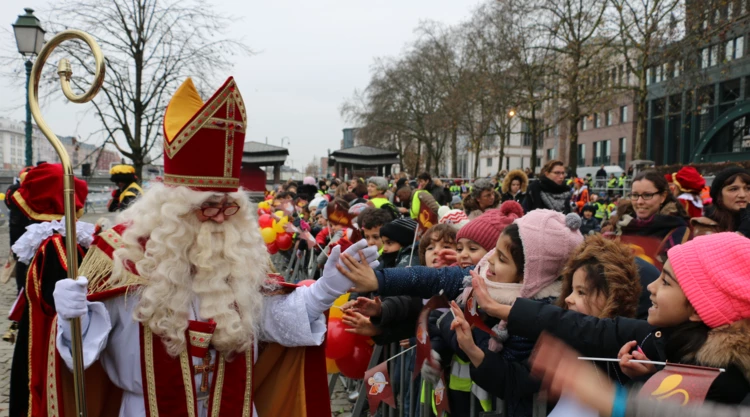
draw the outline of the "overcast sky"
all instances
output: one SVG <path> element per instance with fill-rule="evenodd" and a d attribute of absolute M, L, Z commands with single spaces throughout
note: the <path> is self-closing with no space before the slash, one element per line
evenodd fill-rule
<path fill-rule="evenodd" d="M 301 170 L 315 157 L 325 156 L 328 149 L 339 149 L 343 128 L 348 127 L 338 112 L 341 103 L 357 89 L 365 88 L 370 77 L 370 67 L 375 57 L 397 56 L 408 42 L 416 38 L 414 31 L 420 21 L 431 20 L 452 24 L 466 20 L 481 0 L 317 0 L 313 1 L 295 0 L 213 0 L 219 11 L 238 17 L 231 30 L 231 36 L 242 39 L 258 54 L 237 60 L 234 71 L 221 76 L 235 75 L 248 110 L 248 130 L 246 139 L 280 145 L 282 137 L 289 137 L 291 144 L 287 164 Z M 86 105 L 63 104 L 61 98 L 59 103 L 51 103 L 42 110 L 48 122 L 58 135 L 77 135 L 85 139 L 98 128 L 92 117 L 82 117 L 80 109 Z M 5 54 L 16 49 L 11 26 L 24 7 L 33 7 L 40 18 L 46 15 L 50 2 L 42 0 L 4 1 L 0 2 L 0 51 Z M 0 79 L 0 115 L 19 120 L 24 120 L 24 92 L 11 79 Z M 19 55 L 18 77 L 25 76 Z"/>

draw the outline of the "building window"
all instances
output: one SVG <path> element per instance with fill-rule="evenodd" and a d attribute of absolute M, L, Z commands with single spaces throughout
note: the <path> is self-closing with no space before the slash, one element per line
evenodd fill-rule
<path fill-rule="evenodd" d="M 604 141 L 599 141 L 594 143 L 595 149 L 595 153 L 593 163 L 594 166 L 601 165 L 610 165 L 610 143 L 609 139 Z"/>
<path fill-rule="evenodd" d="M 547 153 L 547 161 L 550 161 L 556 159 L 556 148 L 550 148 L 552 149 L 548 149 L 546 153 Z"/>
<path fill-rule="evenodd" d="M 681 60 L 676 60 L 673 67 L 673 77 L 675 78 L 679 77 L 679 76 L 681 72 L 681 64 L 682 66 Z"/>
<path fill-rule="evenodd" d="M 595 113 L 593 117 L 594 117 L 594 127 L 596 128 L 600 128 L 601 126 L 601 119 L 599 114 L 597 113 Z"/>
<path fill-rule="evenodd" d="M 586 148 L 585 144 L 578 144 L 578 160 L 579 158 L 578 165 L 581 166 L 586 166 Z"/>
<path fill-rule="evenodd" d="M 740 0 L 740 15 L 744 15 L 747 11 L 747 0 Z"/>
<path fill-rule="evenodd" d="M 655 83 L 659 83 L 659 82 L 663 81 L 663 69 L 662 65 L 658 65 L 655 69 Z"/>
<path fill-rule="evenodd" d="M 627 140 L 624 136 L 623 138 L 619 138 L 619 156 L 620 154 L 619 160 L 620 164 L 624 164 L 626 155 L 627 153 Z"/>
<path fill-rule="evenodd" d="M 743 56 L 744 42 L 744 37 L 738 37 L 740 38 L 731 39 L 725 43 L 725 60 L 728 61 L 741 58 Z"/>
<path fill-rule="evenodd" d="M 628 106 L 621 106 L 620 109 L 620 123 L 627 123 L 628 121 Z"/>
<path fill-rule="evenodd" d="M 588 128 L 587 123 L 588 125 L 588 119 L 585 115 L 582 119 L 581 124 L 581 129 L 582 131 L 586 131 Z"/>
<path fill-rule="evenodd" d="M 720 21 L 721 15 L 721 13 L 719 9 L 717 8 L 714 12 L 713 24 L 716 25 L 718 25 Z"/>
<path fill-rule="evenodd" d="M 605 119 L 606 126 L 611 126 L 613 123 L 613 113 L 614 111 L 610 109 L 606 113 L 606 121 Z"/>
<path fill-rule="evenodd" d="M 730 19 L 731 21 L 733 14 L 733 3 L 730 1 L 727 5 L 727 19 Z"/>
<path fill-rule="evenodd" d="M 708 68 L 717 65 L 718 53 L 719 45 L 712 45 L 708 47 L 701 50 L 700 68 Z"/>
<path fill-rule="evenodd" d="M 493 159 L 493 157 L 492 159 L 491 157 L 486 159 L 486 166 L 488 167 L 492 167 Z"/>
<path fill-rule="evenodd" d="M 652 67 L 648 67 L 650 68 L 647 68 L 646 80 L 646 84 L 647 86 L 651 84 L 652 84 L 654 76 L 654 68 Z"/>

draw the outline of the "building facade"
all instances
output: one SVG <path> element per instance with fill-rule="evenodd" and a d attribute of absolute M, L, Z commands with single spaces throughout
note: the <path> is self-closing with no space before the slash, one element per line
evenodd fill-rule
<path fill-rule="evenodd" d="M 659 164 L 736 161 L 750 159 L 750 61 L 747 40 L 750 33 L 750 2 L 746 0 L 733 0 L 716 3 L 702 0 L 687 0 L 687 27 L 694 30 L 682 42 L 672 45 L 654 60 L 647 73 L 649 84 L 647 138 L 647 157 Z"/>
<path fill-rule="evenodd" d="M 83 143 L 70 136 L 58 136 L 69 155 L 75 171 L 80 174 L 83 164 L 89 164 L 93 173 L 108 174 L 111 165 L 121 163 L 122 155 L 117 151 L 104 147 Z M 16 121 L 6 118 L 0 118 L 0 169 L 10 171 L 20 171 L 26 164 L 25 122 Z M 55 150 L 37 126 L 33 124 L 32 135 L 32 164 L 44 161 L 53 163 L 61 161 Z"/>

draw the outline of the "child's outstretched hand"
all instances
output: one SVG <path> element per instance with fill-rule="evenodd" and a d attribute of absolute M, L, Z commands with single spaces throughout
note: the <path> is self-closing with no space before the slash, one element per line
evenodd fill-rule
<path fill-rule="evenodd" d="M 352 307 L 353 311 L 357 312 L 369 317 L 379 317 L 382 313 L 382 303 L 380 297 L 375 297 L 374 299 L 370 299 L 365 297 L 358 297 L 351 307 Z"/>
<path fill-rule="evenodd" d="M 471 327 L 465 319 L 463 313 L 458 305 L 455 301 L 451 301 L 451 310 L 455 318 L 451 324 L 451 330 L 456 331 L 457 340 L 460 348 L 467 355 L 474 366 L 479 367 L 484 358 L 484 352 L 474 343 Z"/>
<path fill-rule="evenodd" d="M 451 249 L 442 249 L 437 253 L 438 259 L 437 257 L 437 262 L 435 265 L 436 268 L 439 268 L 456 264 L 458 255 L 456 251 Z"/>
<path fill-rule="evenodd" d="M 343 266 L 337 262 L 335 266 L 341 274 L 342 274 L 352 282 L 355 286 L 350 290 L 362 293 L 376 291 L 378 288 L 378 282 L 373 269 L 369 264 L 357 260 L 352 256 L 342 252 L 340 259 Z M 366 259 L 361 250 L 359 253 L 360 259 Z"/>
<path fill-rule="evenodd" d="M 631 359 L 642 360 L 648 360 L 650 359 L 637 348 L 637 341 L 631 341 L 622 346 L 618 354 L 618 358 L 620 361 L 620 367 L 625 375 L 632 379 L 655 373 L 657 370 L 655 366 L 651 364 L 644 364 L 631 362 Z"/>
<path fill-rule="evenodd" d="M 347 332 L 370 337 L 380 334 L 380 330 L 375 327 L 370 321 L 369 318 L 359 313 L 351 311 L 346 311 L 341 321 L 346 325 L 352 327 L 344 330 Z"/>
<path fill-rule="evenodd" d="M 480 307 L 489 315 L 506 321 L 510 312 L 510 306 L 504 305 L 497 302 L 491 298 L 485 282 L 473 269 L 470 273 L 472 277 L 472 281 L 473 293 Z"/>

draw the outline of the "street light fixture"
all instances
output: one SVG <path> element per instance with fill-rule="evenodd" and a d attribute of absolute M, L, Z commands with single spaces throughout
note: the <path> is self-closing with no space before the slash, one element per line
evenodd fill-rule
<path fill-rule="evenodd" d="M 513 117 L 514 117 L 516 113 L 515 112 L 512 108 L 508 113 L 508 116 L 512 118 Z"/>
<path fill-rule="evenodd" d="M 41 26 L 38 18 L 33 13 L 33 9 L 25 8 L 26 14 L 19 16 L 13 27 L 19 53 L 28 58 L 25 64 L 27 81 L 26 84 L 26 124 L 25 128 L 26 140 L 25 158 L 26 166 L 32 166 L 33 151 L 32 142 L 32 133 L 31 112 L 29 102 L 29 81 L 33 64 L 32 57 L 39 54 L 44 44 L 44 36 L 45 32 Z"/>

